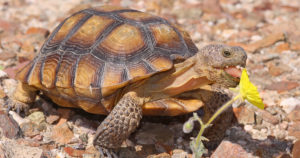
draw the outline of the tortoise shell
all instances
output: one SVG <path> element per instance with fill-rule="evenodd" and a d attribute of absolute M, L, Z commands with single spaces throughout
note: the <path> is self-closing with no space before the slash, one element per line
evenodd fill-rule
<path fill-rule="evenodd" d="M 73 14 L 58 25 L 43 45 L 39 53 L 34 60 L 22 69 L 16 76 L 20 81 L 41 91 L 59 105 L 66 107 L 74 107 L 81 108 L 90 113 L 103 114 L 107 114 L 112 108 L 115 102 L 116 96 L 116 91 L 129 84 L 147 78 L 156 73 L 168 70 L 172 68 L 176 58 L 186 59 L 194 55 L 198 51 L 187 32 L 176 26 L 171 24 L 166 20 L 162 18 L 135 10 L 125 8 L 109 6 L 93 8 L 82 10 Z"/>

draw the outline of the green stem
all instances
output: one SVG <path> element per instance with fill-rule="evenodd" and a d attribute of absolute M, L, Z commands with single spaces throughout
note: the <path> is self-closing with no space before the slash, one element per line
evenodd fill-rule
<path fill-rule="evenodd" d="M 196 145 L 198 148 L 200 141 L 200 139 L 202 135 L 203 134 L 205 129 L 211 124 L 216 117 L 217 117 L 226 109 L 234 102 L 242 96 L 239 93 L 238 95 L 234 97 L 234 98 L 230 100 L 225 104 L 219 108 L 209 120 L 209 121 L 202 126 L 201 124 L 201 127 L 200 132 L 198 134 L 196 140 Z"/>

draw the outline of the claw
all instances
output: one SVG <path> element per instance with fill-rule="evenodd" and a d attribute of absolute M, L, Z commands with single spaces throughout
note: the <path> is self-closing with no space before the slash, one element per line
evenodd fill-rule
<path fill-rule="evenodd" d="M 21 110 L 21 109 L 18 105 L 16 108 L 17 115 L 18 113 L 20 116 Z"/>
<path fill-rule="evenodd" d="M 20 116 L 21 112 L 25 112 L 24 113 L 26 116 L 29 112 L 30 105 L 22 102 L 17 101 L 17 100 L 8 99 L 5 104 L 7 109 L 5 110 L 8 112 L 12 110 L 12 111 L 16 111 Z"/>

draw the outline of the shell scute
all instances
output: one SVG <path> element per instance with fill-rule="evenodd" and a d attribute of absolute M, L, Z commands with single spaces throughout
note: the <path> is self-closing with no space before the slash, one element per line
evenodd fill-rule
<path fill-rule="evenodd" d="M 100 85 L 102 73 L 101 71 L 103 66 L 104 66 L 103 62 L 102 62 L 91 55 L 89 54 L 81 56 L 76 67 L 77 67 L 74 78 L 74 88 L 76 93 L 80 96 L 84 96 L 90 98 L 99 99 L 101 94 L 100 91 Z"/>
<path fill-rule="evenodd" d="M 96 40 L 106 28 L 110 26 L 115 20 L 112 19 L 104 16 L 100 16 L 94 15 L 88 19 L 70 38 L 66 43 L 69 47 L 74 47 L 74 44 L 76 47 L 88 49 L 89 48 L 94 44 Z"/>
<path fill-rule="evenodd" d="M 42 71 L 42 85 L 46 88 L 54 88 L 55 84 L 56 70 L 57 69 L 60 58 L 60 55 L 58 54 L 52 54 L 48 56 L 45 59 L 44 65 Z"/>
<path fill-rule="evenodd" d="M 99 50 L 103 50 L 104 52 L 109 53 L 115 56 L 122 55 L 130 55 L 144 47 L 145 47 L 145 43 L 142 34 L 139 30 L 139 29 L 134 26 L 126 24 L 123 24 L 114 29 L 100 44 L 98 47 Z"/>
<path fill-rule="evenodd" d="M 72 16 L 65 21 L 58 31 L 54 36 L 49 42 L 48 44 L 52 46 L 55 45 L 59 45 L 65 38 L 72 28 L 74 28 L 75 25 L 85 16 L 87 15 L 84 13 L 80 13 L 78 14 L 74 14 L 76 15 Z"/>
<path fill-rule="evenodd" d="M 182 48 L 182 44 L 179 36 L 175 30 L 170 26 L 165 24 L 160 24 L 156 25 L 150 26 L 150 28 L 152 31 L 153 32 L 156 43 L 156 46 L 161 48 L 170 49 L 181 50 Z"/>

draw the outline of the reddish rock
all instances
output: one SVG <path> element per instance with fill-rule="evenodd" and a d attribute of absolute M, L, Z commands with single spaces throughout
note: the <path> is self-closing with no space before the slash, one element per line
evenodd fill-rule
<path fill-rule="evenodd" d="M 256 114 L 261 117 L 264 121 L 268 122 L 274 125 L 279 123 L 280 120 L 274 116 L 269 112 L 265 110 L 258 109 L 254 109 L 256 110 Z"/>
<path fill-rule="evenodd" d="M 288 117 L 290 121 L 300 121 L 300 106 L 297 106 L 292 112 L 288 114 Z"/>
<path fill-rule="evenodd" d="M 66 144 L 70 142 L 70 141 L 74 136 L 73 132 L 70 130 L 67 124 L 68 123 L 64 123 L 60 125 L 56 125 L 53 129 L 52 134 L 52 139 L 56 141 L 58 143 L 62 144 Z"/>
<path fill-rule="evenodd" d="M 47 37 L 49 34 L 49 30 L 45 29 L 46 28 L 34 27 L 30 27 L 26 32 L 26 34 L 40 34 L 44 36 L 45 37 Z"/>
<path fill-rule="evenodd" d="M 291 137 L 292 136 L 296 137 L 299 141 L 300 137 L 300 121 L 295 121 L 297 122 L 293 122 L 288 128 L 288 133 Z"/>
<path fill-rule="evenodd" d="M 182 158 L 180 157 L 185 158 L 192 158 L 192 154 L 189 154 L 185 151 L 181 149 L 176 149 L 172 151 L 172 157 L 175 158 Z"/>
<path fill-rule="evenodd" d="M 222 9 L 220 5 L 219 0 L 204 0 L 202 6 L 201 4 L 202 8 L 200 8 L 204 11 L 203 12 L 216 15 L 216 16 L 220 16 L 221 12 L 222 14 Z"/>
<path fill-rule="evenodd" d="M 4 68 L 4 72 L 6 72 L 8 74 L 9 78 L 15 79 L 15 76 L 18 71 L 19 70 L 29 63 L 29 61 L 25 61 L 27 62 L 23 62 L 16 65 L 16 66 L 5 69 Z"/>
<path fill-rule="evenodd" d="M 299 140 L 294 143 L 292 152 L 293 158 L 297 158 L 300 157 L 300 140 Z"/>
<path fill-rule="evenodd" d="M 152 155 L 147 156 L 147 158 L 171 158 L 171 156 L 167 153 L 160 153 L 162 154 Z"/>
<path fill-rule="evenodd" d="M 6 137 L 9 138 L 15 138 L 19 137 L 19 136 L 21 132 L 19 127 L 17 123 L 17 122 L 10 117 L 9 116 L 8 114 L 3 111 L 0 111 L 0 127 L 2 131 L 1 133 Z"/>
<path fill-rule="evenodd" d="M 285 37 L 284 33 L 275 33 L 268 36 L 261 40 L 255 41 L 254 43 L 246 44 L 233 42 L 229 43 L 229 45 L 240 46 L 244 48 L 248 53 L 252 53 L 258 50 L 272 45 L 279 41 L 283 41 L 285 38 Z"/>
<path fill-rule="evenodd" d="M 229 141 L 223 140 L 212 155 L 211 158 L 244 158 L 252 158 L 256 157 L 254 156 L 250 153 L 247 152 L 241 145 L 233 143 Z"/>
<path fill-rule="evenodd" d="M 35 56 L 34 52 L 34 48 L 33 46 L 29 46 L 29 47 L 22 45 L 25 47 L 22 47 L 29 50 L 25 50 L 24 52 L 24 49 L 23 49 L 21 53 L 18 53 L 17 58 L 20 63 L 28 61 L 31 61 Z M 31 52 L 26 52 L 29 51 Z"/>
<path fill-rule="evenodd" d="M 276 52 L 280 52 L 280 53 L 284 51 L 290 50 L 290 48 L 289 43 L 280 43 L 280 44 L 276 46 L 275 50 Z"/>
<path fill-rule="evenodd" d="M 278 81 L 280 82 L 275 82 L 270 85 L 266 86 L 265 88 L 269 90 L 275 90 L 280 93 L 281 92 L 283 92 L 291 90 L 299 86 L 299 83 L 291 81 Z"/>
<path fill-rule="evenodd" d="M 79 150 L 69 147 L 65 147 L 64 150 L 69 156 L 76 157 L 82 157 L 82 156 L 85 152 L 85 150 Z"/>
<path fill-rule="evenodd" d="M 2 100 L 5 96 L 6 97 L 5 91 L 4 93 L 2 86 L 1 88 L 0 86 L 0 97 Z"/>
<path fill-rule="evenodd" d="M 289 154 L 285 153 L 281 153 L 280 155 L 276 156 L 276 158 L 292 158 Z"/>
<path fill-rule="evenodd" d="M 7 51 L 0 53 L 0 60 L 5 61 L 9 59 L 11 59 L 15 57 L 16 57 L 16 53 L 12 51 Z"/>
<path fill-rule="evenodd" d="M 11 22 L 0 19 L 0 31 L 2 29 L 4 31 L 14 31 L 12 30 L 16 29 L 16 25 L 15 25 L 12 23 Z"/>
<path fill-rule="evenodd" d="M 300 42 L 296 43 L 291 43 L 291 50 L 297 51 L 300 50 Z"/>
<path fill-rule="evenodd" d="M 270 62 L 270 64 L 268 64 L 269 73 L 273 76 L 278 76 L 282 74 L 283 72 L 283 71 L 280 67 L 276 66 L 273 62 Z"/>
<path fill-rule="evenodd" d="M 48 117 L 47 115 L 46 121 L 47 123 L 52 124 L 53 124 L 59 120 L 60 116 L 58 115 L 49 115 Z"/>
<path fill-rule="evenodd" d="M 37 125 L 34 123 L 30 121 L 31 122 L 26 122 L 21 124 L 20 127 L 22 131 L 24 136 L 28 137 L 32 137 L 31 138 L 36 136 L 40 134 L 40 131 L 38 129 L 38 125 Z"/>
<path fill-rule="evenodd" d="M 245 106 L 240 106 L 236 108 L 233 108 L 234 115 L 235 115 L 239 123 L 244 124 L 251 124 L 255 122 L 255 113 L 251 110 L 247 109 L 247 107 Z"/>

